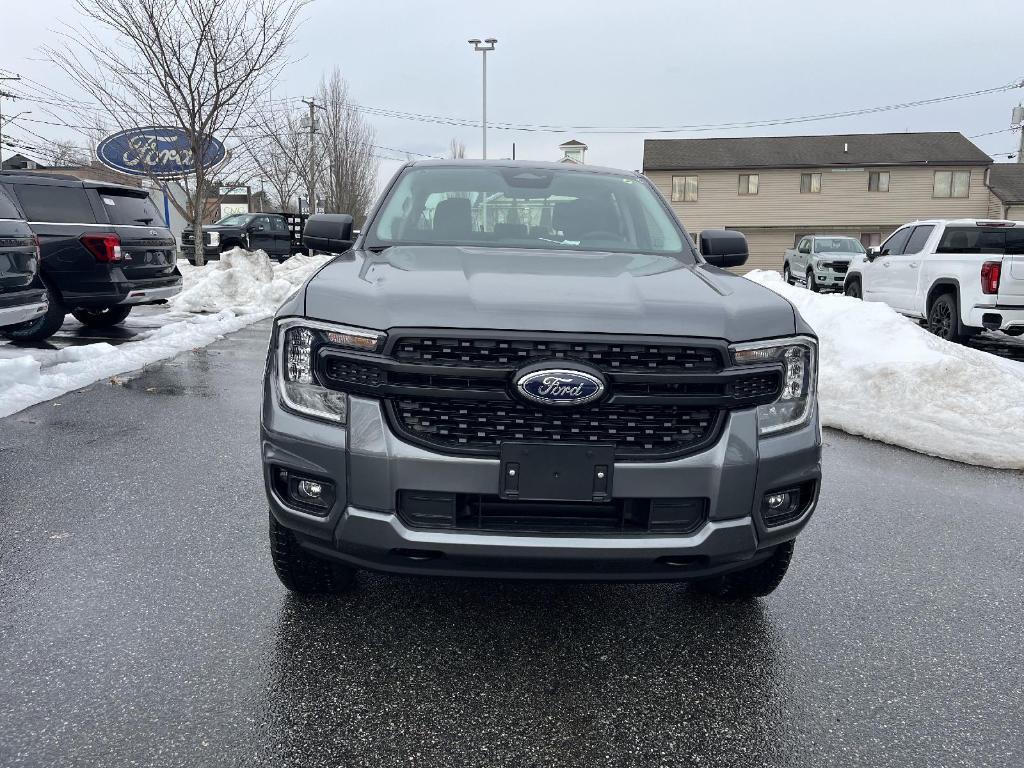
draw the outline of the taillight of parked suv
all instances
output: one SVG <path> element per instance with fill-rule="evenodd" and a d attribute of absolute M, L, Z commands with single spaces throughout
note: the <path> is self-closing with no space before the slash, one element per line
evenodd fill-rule
<path fill-rule="evenodd" d="M 1001 262 L 993 261 L 989 261 L 982 264 L 980 275 L 982 291 L 985 294 L 998 295 L 1001 272 Z"/>
<path fill-rule="evenodd" d="M 121 238 L 116 234 L 104 233 L 106 234 L 89 234 L 81 236 L 80 240 L 86 249 L 95 256 L 96 261 L 107 263 L 122 261 Z"/>

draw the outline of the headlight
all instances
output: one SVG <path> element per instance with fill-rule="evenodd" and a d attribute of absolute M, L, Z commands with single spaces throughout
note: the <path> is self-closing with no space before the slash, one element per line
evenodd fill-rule
<path fill-rule="evenodd" d="M 759 434 L 766 435 L 777 433 L 800 426 L 808 420 L 813 409 L 816 397 L 817 353 L 817 341 L 809 337 L 800 336 L 782 340 L 772 340 L 735 345 L 731 347 L 734 364 L 739 365 L 781 363 L 783 367 L 783 386 L 779 397 L 774 402 L 759 406 L 757 410 Z"/>
<path fill-rule="evenodd" d="M 344 425 L 347 420 L 347 397 L 345 393 L 320 386 L 315 369 L 316 354 L 321 346 L 330 346 L 369 351 L 377 351 L 385 335 L 376 331 L 292 318 L 280 322 L 278 328 L 278 381 L 283 405 L 294 412 Z"/>
<path fill-rule="evenodd" d="M 220 241 L 220 232 L 209 232 L 210 240 L 210 245 L 214 246 L 218 246 Z"/>

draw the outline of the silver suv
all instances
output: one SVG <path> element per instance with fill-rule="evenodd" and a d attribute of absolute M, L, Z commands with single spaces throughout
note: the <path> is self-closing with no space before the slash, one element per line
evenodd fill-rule
<path fill-rule="evenodd" d="M 588 166 L 531 163 L 434 161 L 409 163 L 399 171 L 355 239 L 350 215 L 312 216 L 304 230 L 307 247 L 341 253 L 309 280 L 280 310 L 275 321 L 265 379 L 261 436 L 273 560 L 283 584 L 300 593 L 346 589 L 359 568 L 401 573 L 517 578 L 692 581 L 699 590 L 723 597 L 765 596 L 781 582 L 792 556 L 794 539 L 810 518 L 819 494 L 821 442 L 815 391 L 817 340 L 791 304 L 775 293 L 720 268 L 745 262 L 747 242 L 736 232 L 704 231 L 699 254 L 664 200 L 644 176 Z"/>

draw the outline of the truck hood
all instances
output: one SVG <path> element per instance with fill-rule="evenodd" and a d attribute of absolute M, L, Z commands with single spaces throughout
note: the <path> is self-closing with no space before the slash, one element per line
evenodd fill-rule
<path fill-rule="evenodd" d="M 790 303 L 770 290 L 738 276 L 706 265 L 687 265 L 667 256 L 439 246 L 398 246 L 380 252 L 354 251 L 334 259 L 305 285 L 305 314 L 310 318 L 382 330 L 403 327 L 464 328 L 694 336 L 719 338 L 734 342 L 794 334 L 796 327 L 795 311 Z"/>
<path fill-rule="evenodd" d="M 855 256 L 862 255 L 854 252 L 820 252 L 813 255 L 816 257 L 825 257 L 831 260 L 840 260 L 851 261 Z"/>
<path fill-rule="evenodd" d="M 209 225 L 202 225 L 202 232 L 231 232 L 233 233 L 242 231 L 242 228 L 236 225 L 222 225 L 213 224 Z M 187 232 L 191 233 L 194 229 L 190 226 L 183 228 L 183 232 Z"/>

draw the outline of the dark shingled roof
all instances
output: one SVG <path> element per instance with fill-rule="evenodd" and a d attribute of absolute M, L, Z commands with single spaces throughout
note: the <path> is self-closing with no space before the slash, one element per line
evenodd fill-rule
<path fill-rule="evenodd" d="M 994 194 L 1005 204 L 1024 203 L 1024 163 L 1000 163 L 991 166 L 989 174 L 989 186 Z"/>
<path fill-rule="evenodd" d="M 929 165 L 989 165 L 993 160 L 959 132 L 931 132 L 925 133 L 853 134 L 845 135 L 690 139 L 645 139 L 643 170 L 689 170 L 826 167 L 846 166 Z"/>

